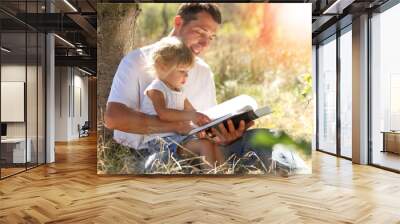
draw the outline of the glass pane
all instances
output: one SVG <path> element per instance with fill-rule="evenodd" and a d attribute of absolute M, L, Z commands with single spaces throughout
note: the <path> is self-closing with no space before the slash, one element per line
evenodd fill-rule
<path fill-rule="evenodd" d="M 27 69 L 27 93 L 26 97 L 27 105 L 27 137 L 28 147 L 27 149 L 31 151 L 30 155 L 30 159 L 28 161 L 28 168 L 32 167 L 37 165 L 37 161 L 38 153 L 37 155 L 38 146 L 37 141 L 38 123 L 37 114 L 38 116 L 37 105 L 37 89 L 37 79 L 38 69 L 37 65 L 38 61 L 38 48 L 37 50 L 38 42 L 38 37 L 36 32 L 27 33 L 28 43 L 27 60 L 28 58 Z"/>
<path fill-rule="evenodd" d="M 37 166 L 38 161 L 38 141 L 37 137 L 38 129 L 38 110 L 37 106 L 38 102 L 37 98 L 38 98 L 37 90 L 38 70 L 37 63 L 38 65 L 38 35 L 36 31 L 37 30 L 29 29 L 27 31 L 27 83 L 27 97 L 26 101 L 27 105 L 27 142 L 28 146 L 26 150 L 31 151 L 30 156 L 31 156 L 30 160 L 27 164 L 28 168 L 32 167 Z M 36 14 L 39 10 L 39 6 L 37 1 L 27 2 L 26 12 L 31 14 L 34 13 Z M 29 19 L 32 24 L 37 23 L 37 18 L 39 18 L 35 16 Z"/>
<path fill-rule="evenodd" d="M 334 38 L 333 40 L 325 44 L 319 46 L 318 51 L 318 98 L 318 126 L 319 130 L 318 137 L 318 149 L 332 153 L 336 153 L 336 42 Z"/>
<path fill-rule="evenodd" d="M 38 57 L 39 61 L 38 66 L 38 163 L 41 164 L 45 163 L 45 61 L 46 57 L 45 50 L 45 35 L 40 33 L 38 37 L 39 38 L 38 53 Z"/>
<path fill-rule="evenodd" d="M 352 34 L 351 30 L 341 35 L 340 40 L 340 66 L 341 70 L 340 77 L 340 109 L 341 131 L 341 155 L 351 158 L 352 156 L 352 92 Z"/>
<path fill-rule="evenodd" d="M 372 19 L 372 82 L 372 138 L 373 146 L 372 163 L 393 169 L 400 170 L 400 108 L 398 97 L 400 94 L 400 66 L 398 54 L 400 51 L 400 32 L 396 28 L 400 19 L 400 4 L 380 14 L 375 15 Z"/>
<path fill-rule="evenodd" d="M 2 48 L 8 50 L 1 50 L 2 57 L 1 66 L 1 121 L 3 126 L 3 130 L 1 144 L 2 177 L 8 176 L 15 173 L 25 170 L 26 161 L 30 161 L 30 151 L 26 151 L 26 133 L 25 110 L 26 71 L 26 34 L 21 32 L 19 33 L 3 33 L 1 35 L 1 42 Z"/>

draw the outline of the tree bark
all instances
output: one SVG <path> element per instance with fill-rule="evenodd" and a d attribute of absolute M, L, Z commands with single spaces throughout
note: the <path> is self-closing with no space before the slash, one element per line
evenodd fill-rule
<path fill-rule="evenodd" d="M 124 4 L 118 3 L 103 3 L 97 5 L 98 14 L 97 25 L 97 95 L 97 121 L 100 126 L 103 126 L 103 113 L 105 109 L 113 78 L 120 62 L 124 55 L 125 55 L 134 48 L 134 38 L 136 21 L 140 11 L 139 5 L 135 3 Z"/>

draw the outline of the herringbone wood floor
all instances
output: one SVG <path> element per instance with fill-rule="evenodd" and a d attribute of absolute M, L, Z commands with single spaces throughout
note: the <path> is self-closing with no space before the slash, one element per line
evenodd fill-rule
<path fill-rule="evenodd" d="M 375 168 L 366 166 L 352 165 L 351 162 L 318 152 L 313 153 L 313 174 L 308 176 L 295 176 L 287 178 L 275 177 L 169 177 L 96 176 L 96 139 L 92 137 L 67 144 L 58 144 L 56 151 L 57 163 L 40 167 L 7 179 L 0 181 L 0 223 L 177 223 L 385 223 L 400 223 L 400 175 Z"/>

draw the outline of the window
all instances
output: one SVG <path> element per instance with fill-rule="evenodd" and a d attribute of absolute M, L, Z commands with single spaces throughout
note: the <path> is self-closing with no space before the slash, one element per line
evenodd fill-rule
<path fill-rule="evenodd" d="M 0 17 L 10 22 L 1 24 L 0 35 L 1 54 L 0 61 L 0 81 L 1 99 L 0 110 L 2 115 L 1 122 L 3 128 L 0 149 L 0 178 L 4 178 L 11 175 L 18 173 L 45 163 L 45 62 L 46 55 L 45 48 L 45 34 L 27 25 L 10 15 L 0 12 Z M 25 2 L 17 1 L 9 1 L 3 6 L 18 6 L 22 13 L 39 13 L 43 11 L 44 1 Z M 14 101 L 10 100 L 10 95 L 14 96 Z M 18 108 L 14 110 L 9 108 Z"/>
<path fill-rule="evenodd" d="M 340 39 L 340 122 L 341 120 L 340 129 L 340 144 L 341 144 L 340 148 L 341 156 L 352 158 L 352 38 L 351 25 L 343 30 Z"/>
<path fill-rule="evenodd" d="M 336 153 L 336 39 L 335 41 L 336 36 L 333 36 L 324 43 L 319 45 L 318 52 L 318 132 L 318 149 L 324 151 L 332 153 Z"/>
<path fill-rule="evenodd" d="M 371 65 L 372 69 L 371 78 L 371 113 L 372 161 L 373 164 L 397 170 L 400 170 L 400 133 L 400 104 L 398 98 L 400 94 L 400 65 L 399 61 L 400 43 L 400 32 L 397 27 L 400 20 L 400 6 L 399 4 L 379 14 L 375 14 L 371 19 L 371 46 L 371 57 L 372 61 Z"/>

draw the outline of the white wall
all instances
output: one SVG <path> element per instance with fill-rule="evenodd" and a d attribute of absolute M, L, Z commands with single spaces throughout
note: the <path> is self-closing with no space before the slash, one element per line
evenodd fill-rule
<path fill-rule="evenodd" d="M 68 109 L 69 107 L 68 102 L 69 98 L 68 93 L 69 80 L 68 71 L 68 67 L 56 67 L 55 70 L 55 141 L 68 141 L 68 116 L 69 118 Z"/>
<path fill-rule="evenodd" d="M 19 65 L 16 64 L 12 65 L 2 65 L 1 68 L 1 81 L 18 81 L 25 82 L 25 75 L 26 73 L 25 68 L 26 70 L 25 65 Z M 23 122 L 7 122 L 7 137 L 25 137 L 25 123 Z M 8 108 L 1 108 L 1 110 L 5 110 Z"/>
<path fill-rule="evenodd" d="M 78 128 L 78 124 L 83 125 L 88 119 L 88 78 L 81 72 L 75 68 L 69 67 L 56 67 L 56 76 L 55 107 L 55 121 L 56 125 L 55 138 L 56 141 L 68 141 L 76 139 L 79 137 Z M 81 107 L 81 114 L 80 111 L 80 105 Z"/>
<path fill-rule="evenodd" d="M 6 81 L 13 82 L 17 81 L 26 83 L 25 77 L 26 73 L 26 68 L 28 73 L 28 78 L 27 99 L 27 106 L 28 106 L 27 110 L 28 130 L 28 138 L 29 136 L 31 126 L 34 131 L 36 136 L 36 122 L 37 118 L 36 111 L 37 102 L 36 87 L 36 80 L 31 77 L 32 73 L 36 77 L 36 66 L 29 66 L 25 67 L 25 65 L 11 64 L 5 64 L 1 66 L 1 81 L 8 82 Z M 7 133 L 8 137 L 25 137 L 25 122 L 7 122 Z M 7 108 L 2 108 L 2 110 L 7 110 Z"/>
<path fill-rule="evenodd" d="M 74 136 L 78 136 L 78 130 L 77 128 L 78 124 L 83 125 L 85 121 L 88 121 L 88 78 L 80 75 L 83 74 L 79 72 L 77 76 L 76 74 L 77 70 L 75 70 L 74 81 L 73 86 L 74 84 L 74 90 L 73 94 L 76 94 L 73 96 L 75 103 L 74 101 L 74 106 L 73 110 L 75 111 L 74 115 L 74 119 L 72 119 L 72 125 L 73 129 L 71 134 Z"/>

